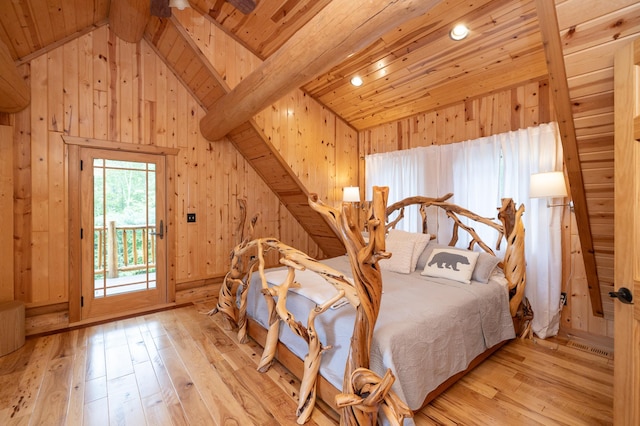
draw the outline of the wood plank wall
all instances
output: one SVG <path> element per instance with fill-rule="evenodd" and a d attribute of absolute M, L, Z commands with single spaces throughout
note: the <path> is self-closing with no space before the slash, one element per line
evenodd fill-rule
<path fill-rule="evenodd" d="M 342 199 L 342 187 L 356 185 L 358 181 L 359 162 L 357 153 L 358 133 L 328 109 L 315 101 L 300 90 L 294 90 L 274 104 L 257 114 L 254 118 L 260 129 L 270 140 L 306 188 L 311 192 L 317 193 L 324 202 L 334 205 Z M 192 9 L 187 9 L 174 14 L 190 36 L 229 87 L 233 88 L 248 74 L 260 65 L 261 60 L 236 42 L 216 25 Z M 295 246 L 313 256 L 323 257 L 317 246 L 304 232 Z M 294 223 L 287 209 L 281 209 L 280 226 L 288 227 Z M 295 229 L 289 229 L 285 234 L 292 235 L 301 234 Z"/>
<path fill-rule="evenodd" d="M 5 248 L 11 248 L 13 245 L 13 186 L 13 128 L 9 126 L 0 125 L 0 234 L 0 247 Z M 14 294 L 13 283 L 14 279 L 13 266 L 14 259 L 13 250 L 2 250 L 2 254 L 0 257 L 0 278 L 0 302 L 10 301 L 14 300 Z"/>
<path fill-rule="evenodd" d="M 581 167 L 583 171 L 588 208 L 605 318 L 613 318 L 614 302 L 607 294 L 614 289 L 614 74 L 614 53 L 640 35 L 640 3 L 634 0 L 624 0 L 612 2 L 571 0 L 555 0 L 556 8 L 576 132 Z M 584 327 L 592 321 L 590 316 L 571 308 L 570 312 L 563 313 L 562 322 L 574 327 Z M 572 298 L 587 299 L 583 291 L 570 294 Z M 607 325 L 607 336 L 613 336 L 612 325 Z"/>
<path fill-rule="evenodd" d="M 361 157 L 371 154 L 431 145 L 453 143 L 533 126 L 553 120 L 554 113 L 546 80 L 536 83 L 531 83 L 505 91 L 469 100 L 463 103 L 451 106 L 359 132 L 359 152 Z M 562 331 L 578 331 L 600 336 L 613 337 L 613 321 L 592 316 L 587 284 L 574 214 L 567 214 L 563 221 L 563 291 L 570 295 L 567 306 L 563 309 L 561 327 Z M 364 180 L 364 163 L 360 175 Z M 362 180 L 359 185 L 365 186 Z"/>
<path fill-rule="evenodd" d="M 261 211 L 256 236 L 274 236 L 313 255 L 318 249 L 273 193 L 228 141 L 210 143 L 199 134 L 199 121 L 206 113 L 144 40 L 137 45 L 119 41 L 106 25 L 19 66 L 31 87 L 33 103 L 25 110 L 11 116 L 13 139 L 12 161 L 4 160 L 4 151 L 11 146 L 2 141 L 2 170 L 13 167 L 13 208 L 1 206 L 2 221 L 14 214 L 13 238 L 0 238 L 0 250 L 15 253 L 13 280 L 16 299 L 25 300 L 29 309 L 65 306 L 68 301 L 67 232 L 63 224 L 68 223 L 67 198 L 67 167 L 61 134 L 141 145 L 147 144 L 179 148 L 176 171 L 177 259 L 168 261 L 175 263 L 177 287 L 188 288 L 222 276 L 228 269 L 228 253 L 237 242 L 238 198 L 246 198 L 249 215 Z M 357 132 L 337 120 L 334 114 L 302 95 L 294 94 L 268 111 L 288 111 L 286 118 L 260 118 L 271 138 L 276 138 L 288 161 L 312 191 L 317 187 L 324 200 L 333 202 L 338 186 L 355 184 L 357 180 Z M 238 82 L 254 66 L 240 46 L 212 29 L 213 37 L 208 37 L 217 68 L 229 83 Z M 336 169 L 351 163 L 350 175 L 343 179 Z M 197 214 L 197 223 L 186 224 L 186 212 Z M 8 293 L 3 279 L 0 294 Z M 327 161 L 315 161 L 321 154 Z M 355 161 L 342 158 L 350 155 Z M 3 183 L 0 194 L 7 189 Z"/>
<path fill-rule="evenodd" d="M 431 145 L 454 143 L 528 127 L 549 121 L 552 113 L 547 82 L 534 82 L 507 91 L 469 100 L 463 103 L 452 105 L 433 111 L 359 132 L 360 144 L 360 156 L 371 154 Z"/>
<path fill-rule="evenodd" d="M 567 242 L 563 249 L 563 291 L 569 295 L 567 305 L 562 311 L 560 326 L 561 330 L 569 332 L 575 331 L 588 333 L 592 335 L 601 336 L 612 339 L 614 335 L 614 328 L 613 312 L 608 312 L 605 304 L 605 318 L 593 316 L 590 303 L 588 286 L 578 231 L 574 214 L 563 217 L 563 225 L 565 232 L 563 236 L 563 244 Z"/>
<path fill-rule="evenodd" d="M 358 183 L 357 132 L 325 107 L 315 101 L 300 90 L 294 90 L 277 102 L 255 116 L 254 119 L 262 131 L 267 136 L 302 182 L 310 190 L 317 193 L 323 201 L 331 203 L 342 198 L 342 187 Z M 242 78 L 260 65 L 261 60 L 237 43 L 216 25 L 192 9 L 187 9 L 174 14 L 226 83 L 232 88 L 240 82 Z"/>

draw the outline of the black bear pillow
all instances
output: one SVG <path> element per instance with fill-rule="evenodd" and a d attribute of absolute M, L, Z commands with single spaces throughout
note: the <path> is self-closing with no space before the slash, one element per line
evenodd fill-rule
<path fill-rule="evenodd" d="M 434 249 L 429 257 L 427 262 L 421 275 L 441 278 L 445 278 L 469 284 L 480 252 L 458 250 L 457 249 Z"/>

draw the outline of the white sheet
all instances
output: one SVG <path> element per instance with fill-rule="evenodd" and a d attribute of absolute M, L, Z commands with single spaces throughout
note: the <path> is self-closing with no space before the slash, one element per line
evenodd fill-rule
<path fill-rule="evenodd" d="M 301 295 L 319 305 L 323 304 L 338 293 L 337 289 L 326 281 L 322 276 L 314 272 L 306 270 L 296 271 L 295 282 L 305 283 L 299 287 L 290 287 L 288 291 Z M 288 273 L 287 269 L 275 269 L 264 273 L 269 284 L 280 285 L 286 280 Z M 332 305 L 330 309 L 336 309 L 350 303 L 343 297 Z M 352 284 L 353 282 L 350 278 Z"/>
<path fill-rule="evenodd" d="M 452 281 L 421 276 L 419 271 L 409 274 L 400 274 L 383 270 L 383 298 L 372 344 L 370 369 L 382 376 L 389 367 L 397 378 L 392 388 L 414 411 L 420 407 L 427 394 L 452 375 L 466 369 L 473 358 L 499 342 L 516 337 L 509 311 L 507 290 L 497 282 L 463 284 Z M 334 348 L 323 354 L 320 370 L 321 375 L 340 390 L 356 311 L 350 304 L 338 309 L 327 311 L 315 320 L 320 341 Z M 249 315 L 266 327 L 267 313 L 263 297 L 259 292 L 260 286 L 258 274 L 254 274 L 254 281 L 250 287 L 247 306 Z M 289 294 L 288 309 L 305 325 L 310 310 L 316 303 L 298 294 Z M 281 341 L 301 359 L 307 352 L 306 343 L 284 326 L 281 330 Z M 323 261 L 337 270 L 352 275 L 347 256 L 343 256 Z M 305 273 L 296 272 L 296 281 L 302 282 Z M 336 290 L 327 282 L 328 292 Z M 274 278 L 276 284 L 283 282 Z"/>

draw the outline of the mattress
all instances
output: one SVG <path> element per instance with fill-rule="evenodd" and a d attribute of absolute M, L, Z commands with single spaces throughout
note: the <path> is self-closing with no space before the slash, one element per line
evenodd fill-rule
<path fill-rule="evenodd" d="M 428 393 L 454 374 L 466 369 L 475 357 L 496 344 L 515 337 L 512 319 L 509 310 L 508 290 L 497 274 L 486 284 L 473 281 L 469 284 L 438 278 L 425 277 L 418 272 L 403 274 L 382 270 L 383 292 L 378 320 L 375 327 L 371 350 L 370 369 L 382 377 L 389 367 L 397 379 L 391 389 L 413 410 L 419 409 Z M 347 303 L 338 303 L 315 319 L 318 336 L 323 345 L 332 347 L 323 353 L 320 374 L 338 389 L 342 388 L 343 376 L 355 319 L 355 308 Z M 308 314 L 317 304 L 330 298 L 337 291 L 316 274 L 309 271 L 296 271 L 296 281 L 309 284 L 302 287 L 307 289 L 291 291 L 287 297 L 287 308 L 299 321 L 306 325 Z M 255 273 L 247 293 L 247 314 L 266 328 L 268 313 L 264 297 L 260 292 L 261 286 L 259 274 Z M 284 325 L 280 327 L 280 340 L 301 359 L 308 353 L 307 343 Z M 333 268 L 351 277 L 351 269 L 347 255 L 322 261 Z M 281 284 L 287 269 L 276 268 L 265 272 L 266 280 L 272 284 Z"/>

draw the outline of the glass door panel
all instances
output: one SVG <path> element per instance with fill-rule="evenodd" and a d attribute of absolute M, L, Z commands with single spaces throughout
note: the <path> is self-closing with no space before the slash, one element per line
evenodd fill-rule
<path fill-rule="evenodd" d="M 160 257 L 165 251 L 163 246 L 164 226 L 163 215 L 164 209 L 162 192 L 163 157 L 147 155 L 85 149 L 81 156 L 83 161 L 82 196 L 87 197 L 81 204 L 87 207 L 83 215 L 83 288 L 82 317 L 86 318 L 152 306 L 166 301 L 165 278 L 162 272 L 165 261 Z M 85 173 L 88 164 L 91 172 Z M 90 247 L 91 258 L 87 253 Z"/>

